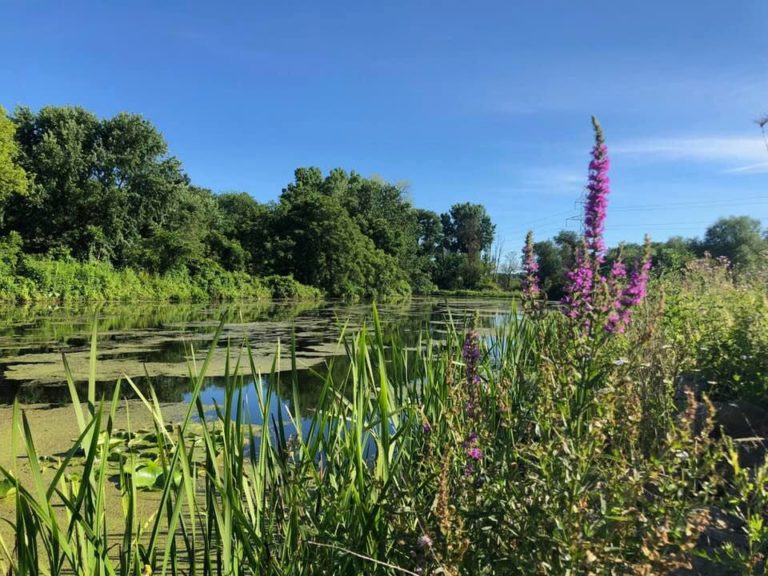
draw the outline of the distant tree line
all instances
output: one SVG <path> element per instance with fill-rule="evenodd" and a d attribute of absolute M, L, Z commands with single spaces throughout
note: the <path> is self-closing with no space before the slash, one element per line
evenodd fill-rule
<path fill-rule="evenodd" d="M 690 261 L 708 254 L 714 258 L 726 258 L 734 272 L 747 272 L 768 261 L 768 229 L 762 229 L 760 220 L 745 216 L 722 217 L 706 229 L 703 238 L 687 238 L 675 236 L 663 242 L 652 242 L 652 254 L 653 270 L 658 274 L 683 268 Z M 542 284 L 550 299 L 562 298 L 566 271 L 572 268 L 575 251 L 582 239 L 576 232 L 563 230 L 551 239 L 536 242 L 534 246 Z M 641 258 L 644 246 L 634 243 L 627 243 L 609 250 L 607 265 L 620 258 L 627 262 Z"/>
<path fill-rule="evenodd" d="M 161 274 L 180 269 L 193 272 L 211 267 L 258 276 L 285 275 L 322 290 L 331 297 L 394 297 L 436 289 L 479 289 L 492 283 L 492 265 L 489 255 L 495 228 L 482 204 L 455 204 L 444 215 L 412 206 L 403 186 L 335 168 L 325 176 L 318 168 L 299 168 L 276 202 L 260 203 L 246 192 L 217 194 L 192 183 L 178 159 L 170 155 L 162 134 L 140 115 L 121 113 L 105 120 L 80 107 L 45 107 L 36 112 L 21 106 L 10 116 L 0 107 L 0 238 L 20 244 L 24 253 L 66 259 L 107 262 L 116 268 L 128 268 Z"/>

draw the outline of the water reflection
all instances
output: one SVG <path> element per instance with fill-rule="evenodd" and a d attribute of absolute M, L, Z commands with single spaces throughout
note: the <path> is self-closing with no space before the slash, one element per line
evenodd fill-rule
<path fill-rule="evenodd" d="M 162 402 L 183 402 L 190 388 L 187 368 L 193 354 L 198 359 L 206 354 L 217 326 L 224 321 L 224 331 L 206 382 L 205 394 L 212 399 L 221 393 L 221 377 L 224 373 L 227 343 L 236 350 L 245 343 L 253 352 L 262 373 L 269 373 L 278 339 L 282 343 L 284 359 L 277 369 L 285 370 L 290 366 L 285 351 L 295 333 L 297 358 L 300 362 L 299 387 L 303 405 L 312 408 L 322 381 L 330 368 L 342 375 L 346 369 L 346 362 L 342 357 L 331 363 L 326 360 L 344 352 L 336 345 L 343 326 L 350 332 L 356 331 L 372 317 L 369 304 L 350 305 L 331 302 L 319 304 L 271 303 L 243 303 L 216 305 L 108 306 L 85 308 L 49 308 L 19 307 L 0 310 L 0 403 L 12 402 L 15 397 L 25 404 L 70 402 L 60 354 L 66 354 L 82 393 L 86 391 L 91 331 L 95 320 L 98 328 L 98 392 L 109 397 L 118 378 L 127 374 L 142 388 L 151 380 Z M 380 315 L 389 330 L 397 330 L 404 345 L 415 346 L 420 331 L 427 330 L 436 338 L 444 338 L 450 318 L 457 327 L 462 327 L 469 317 L 477 313 L 480 327 L 491 328 L 504 323 L 510 312 L 510 302 L 503 300 L 444 300 L 421 298 L 402 304 L 379 306 Z M 284 372 L 280 377 L 282 391 L 290 391 L 290 374 Z M 130 387 L 123 385 L 123 395 L 130 396 Z M 252 379 L 247 386 L 255 391 Z"/>

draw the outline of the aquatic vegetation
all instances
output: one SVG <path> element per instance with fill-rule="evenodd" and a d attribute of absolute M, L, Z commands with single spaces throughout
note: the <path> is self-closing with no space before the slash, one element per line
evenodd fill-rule
<path fill-rule="evenodd" d="M 144 570 L 172 574 L 400 574 L 663 573 L 669 567 L 691 565 L 693 547 L 703 527 L 701 509 L 714 506 L 740 513 L 753 528 L 754 544 L 731 554 L 754 564 L 766 539 L 758 524 L 766 500 L 740 494 L 758 494 L 747 472 L 729 479 L 720 472 L 727 450 L 709 436 L 713 423 L 697 424 L 696 413 L 708 404 L 691 393 L 682 413 L 673 400 L 680 359 L 669 343 L 675 334 L 671 324 L 653 328 L 665 315 L 656 297 L 639 304 L 642 312 L 625 332 L 574 364 L 583 348 L 569 339 L 569 319 L 557 313 L 512 318 L 489 336 L 481 336 L 471 325 L 454 327 L 441 343 L 424 333 L 416 355 L 409 354 L 396 331 L 383 327 L 376 310 L 359 332 L 342 334 L 347 356 L 342 372 L 330 370 L 320 385 L 318 404 L 308 411 L 298 390 L 295 366 L 292 372 L 289 412 L 277 411 L 262 430 L 248 420 L 240 366 L 259 376 L 249 345 L 234 347 L 223 402 L 213 410 L 202 405 L 200 393 L 214 354 L 210 351 L 189 376 L 193 399 L 181 420 L 167 423 L 153 392 L 141 396 L 156 425 L 150 430 L 116 430 L 112 421 L 124 381 L 106 403 L 96 399 L 96 360 L 84 410 L 73 382 L 70 386 L 81 435 L 58 461 L 42 461 L 24 413 L 15 409 L 16 439 L 30 469 L 0 469 L 15 513 L 17 540 L 0 545 L 0 553 L 13 573 L 137 574 Z M 274 371 L 256 400 L 264 418 L 281 383 Z M 591 375 L 590 395 L 583 395 L 583 371 Z M 109 500 L 121 502 L 116 515 L 108 505 Z M 155 514 L 138 517 L 148 504 Z"/>

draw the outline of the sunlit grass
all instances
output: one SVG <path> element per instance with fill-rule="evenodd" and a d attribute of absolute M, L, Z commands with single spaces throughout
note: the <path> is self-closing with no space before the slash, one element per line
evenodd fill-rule
<path fill-rule="evenodd" d="M 19 482 L 19 469 L 0 469 L 2 497 L 15 499 L 15 541 L 0 543 L 0 554 L 12 574 L 445 574 L 552 574 L 655 573 L 687 563 L 700 529 L 698 511 L 729 494 L 755 536 L 742 566 L 754 565 L 767 539 L 759 520 L 766 508 L 765 489 L 740 471 L 728 482 L 717 468 L 725 453 L 694 420 L 699 400 L 691 396 L 682 410 L 672 400 L 681 365 L 652 321 L 642 321 L 626 336 L 583 355 L 583 348 L 573 344 L 566 321 L 560 314 L 511 315 L 510 322 L 478 341 L 480 356 L 476 366 L 467 366 L 464 326 L 452 328 L 439 343 L 423 332 L 415 354 L 407 349 L 395 328 L 384 330 L 374 307 L 369 323 L 357 332 L 340 331 L 348 367 L 341 376 L 332 369 L 324 379 L 316 407 L 301 406 L 294 348 L 277 346 L 271 374 L 260 375 L 247 342 L 228 347 L 224 402 L 211 410 L 199 397 L 221 330 L 217 331 L 206 357 L 190 362 L 191 401 L 181 421 L 166 423 L 154 390 L 143 391 L 129 379 L 117 384 L 111 399 L 98 399 L 95 330 L 85 411 L 70 376 L 70 390 L 81 435 L 51 473 L 45 471 L 27 419 L 18 404 L 14 409 L 14 454 L 23 453 L 29 481 Z M 130 388 L 153 416 L 154 431 L 116 430 L 113 425 L 124 387 Z M 268 411 L 279 391 L 277 367 L 283 354 L 292 357 L 291 411 Z M 246 381 L 262 382 L 255 390 L 263 427 L 253 425 L 244 389 Z M 741 507 L 732 485 L 749 494 L 749 506 Z M 148 517 L 138 516 L 148 498 L 156 511 Z M 111 497 L 120 499 L 119 514 L 108 513 Z M 657 315 L 651 302 L 640 319 Z"/>

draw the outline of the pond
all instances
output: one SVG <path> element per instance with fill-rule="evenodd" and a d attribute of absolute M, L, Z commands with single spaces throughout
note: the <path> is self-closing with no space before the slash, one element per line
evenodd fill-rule
<path fill-rule="evenodd" d="M 345 371 L 344 350 L 338 342 L 343 329 L 352 334 L 371 319 L 371 304 L 350 305 L 334 302 L 319 303 L 244 303 L 213 305 L 174 304 L 162 305 L 111 305 L 75 308 L 58 307 L 0 308 L 0 404 L 12 403 L 17 398 L 21 404 L 53 405 L 69 403 L 62 354 L 66 357 L 78 386 L 85 391 L 89 372 L 90 340 L 95 322 L 98 334 L 97 377 L 99 394 L 109 394 L 118 379 L 128 376 L 141 388 L 152 382 L 161 402 L 182 403 L 190 397 L 189 369 L 195 360 L 200 363 L 207 353 L 217 328 L 223 321 L 223 334 L 212 357 L 202 395 L 204 404 L 222 399 L 228 347 L 232 363 L 244 345 L 251 349 L 258 372 L 269 375 L 274 363 L 285 397 L 290 396 L 290 345 L 295 333 L 299 391 L 303 407 L 310 408 L 315 404 L 320 385 L 329 369 Z M 437 340 L 445 335 L 450 320 L 459 330 L 471 316 L 477 315 L 479 328 L 489 329 L 504 323 L 511 312 L 511 301 L 495 299 L 457 299 L 415 298 L 405 303 L 379 306 L 382 323 L 398 328 L 405 345 L 414 345 L 420 333 L 427 329 Z M 256 379 L 249 376 L 246 381 L 246 397 L 255 397 Z M 273 411 L 284 405 L 282 398 L 274 398 Z M 262 417 L 254 413 L 252 422 L 259 423 Z M 277 360 L 278 341 L 281 352 Z"/>

